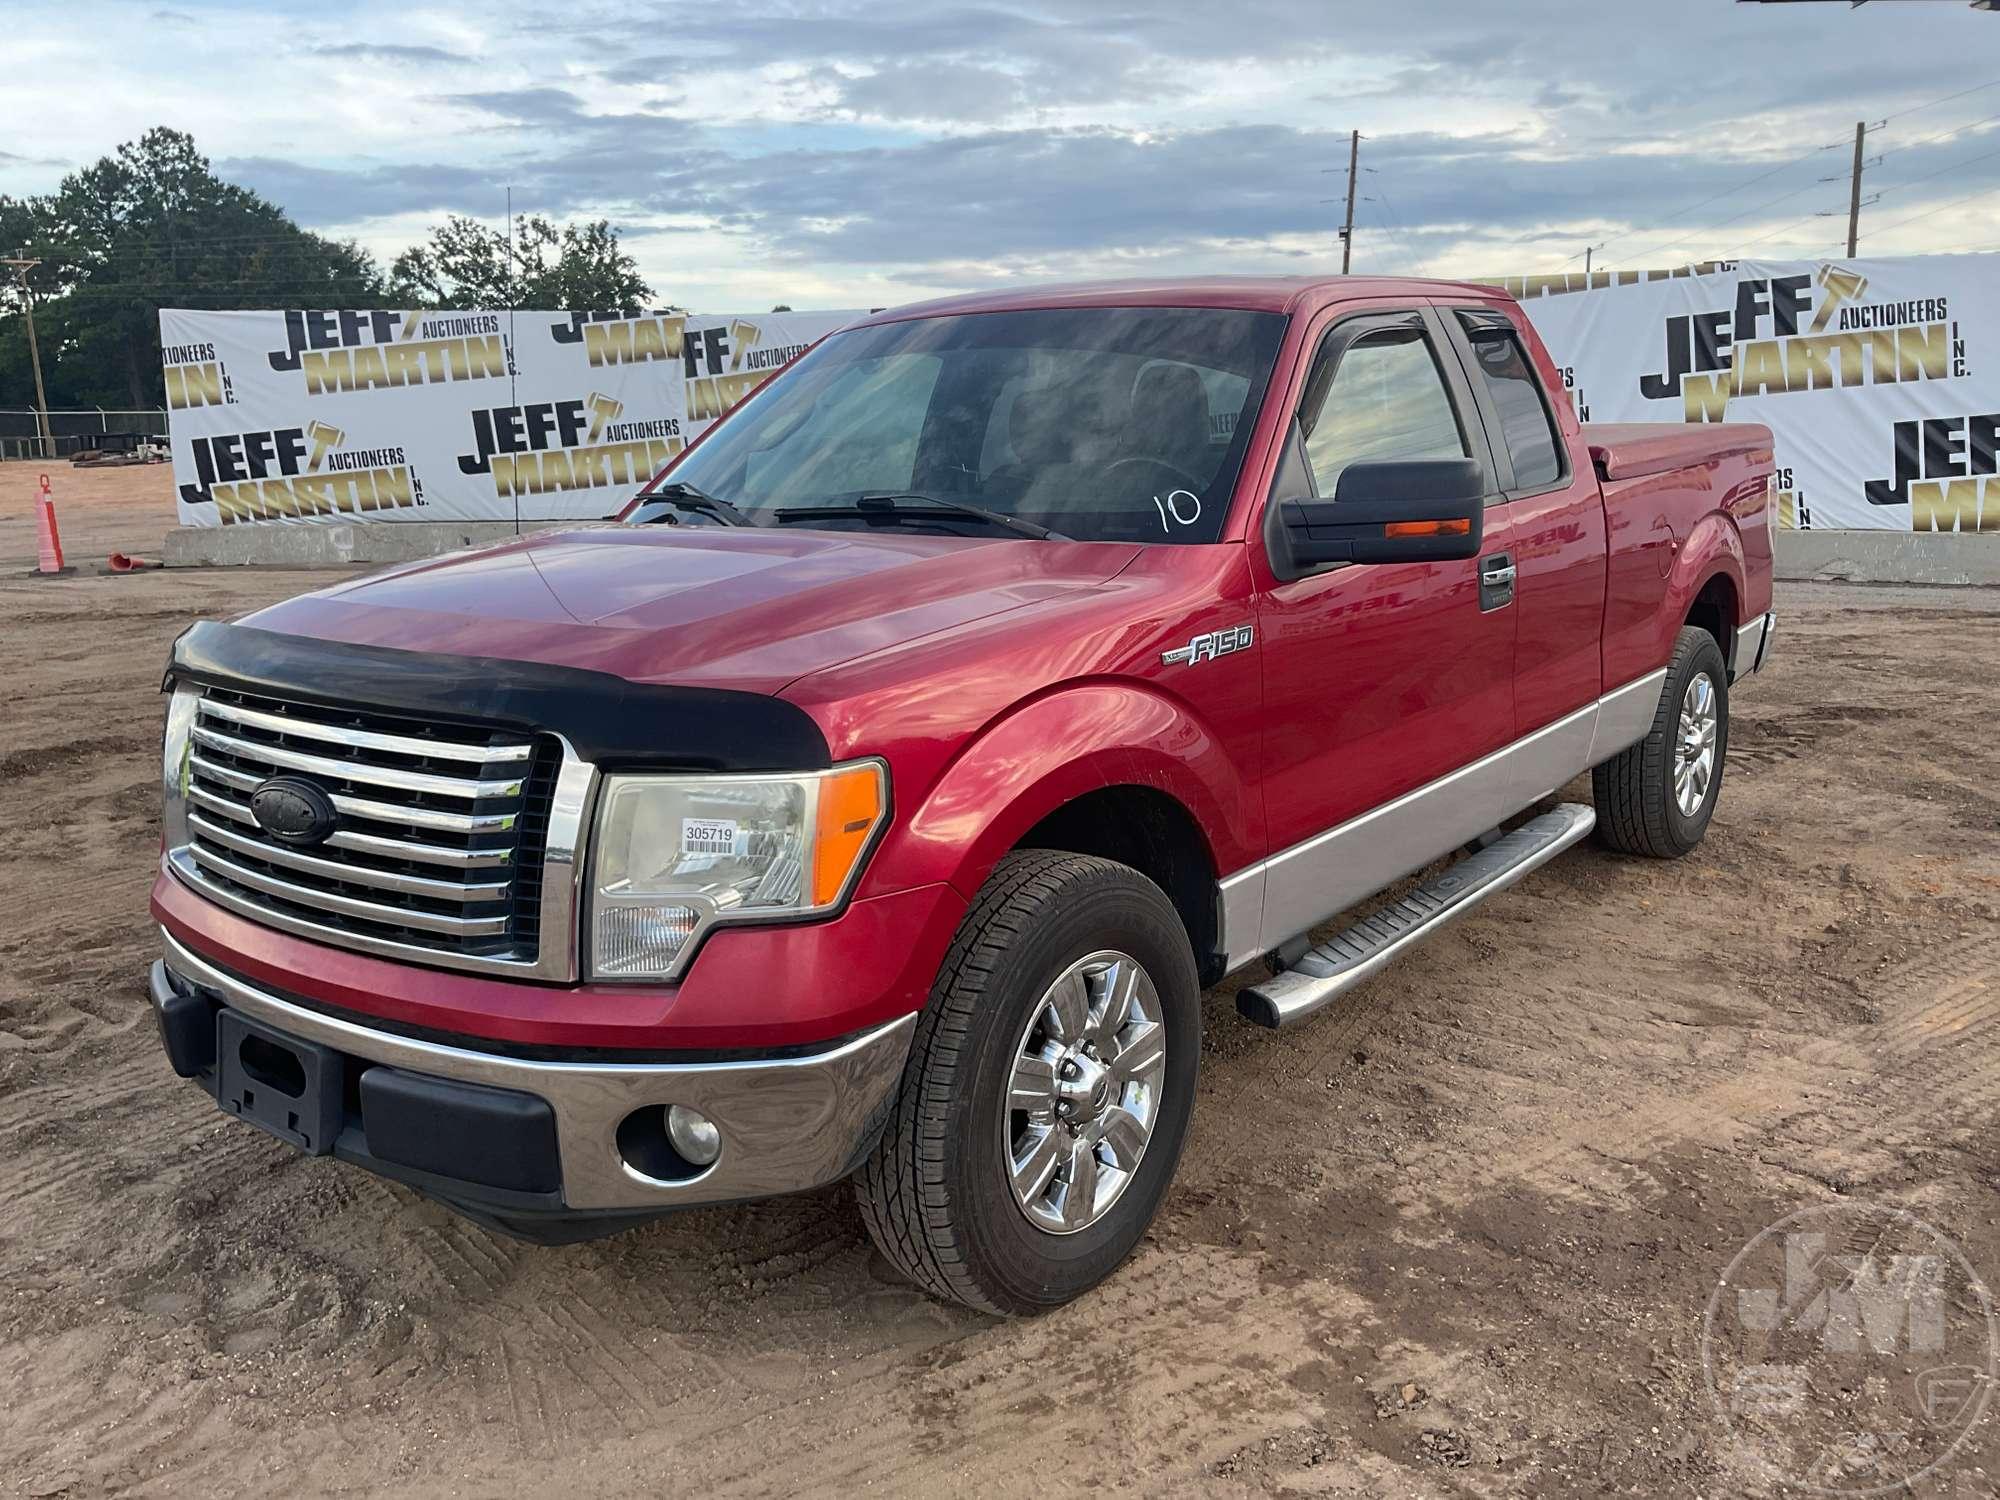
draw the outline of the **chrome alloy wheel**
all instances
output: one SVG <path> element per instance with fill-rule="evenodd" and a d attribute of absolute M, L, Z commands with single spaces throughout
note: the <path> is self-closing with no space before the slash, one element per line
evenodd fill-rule
<path fill-rule="evenodd" d="M 1014 1199 L 1031 1222 L 1046 1232 L 1071 1235 L 1096 1223 L 1110 1210 L 1135 1175 L 1159 1117 L 1166 1059 L 1166 1030 L 1161 996 L 1144 968 L 1123 952 L 1102 950 L 1076 961 L 1054 981 L 1033 1011 L 1015 1050 L 1001 1139 Z"/>
<path fill-rule="evenodd" d="M 1686 687 L 1680 711 L 1674 757 L 1673 786 L 1675 799 L 1683 817 L 1694 817 L 1704 802 L 1715 770 L 1718 724 L 1715 686 L 1708 673 L 1697 673 Z"/>

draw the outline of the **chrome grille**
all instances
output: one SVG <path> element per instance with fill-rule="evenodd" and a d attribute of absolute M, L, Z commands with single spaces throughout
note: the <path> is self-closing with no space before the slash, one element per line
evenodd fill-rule
<path fill-rule="evenodd" d="M 196 700 L 185 780 L 185 845 L 177 852 L 179 869 L 226 904 L 276 925 L 356 947 L 428 950 L 448 962 L 479 966 L 536 966 L 541 938 L 542 863 L 562 747 L 552 739 L 423 722 L 357 709 L 328 707 L 206 687 Z M 266 778 L 300 776 L 325 791 L 338 817 L 334 833 L 310 848 L 292 848 L 267 834 L 251 811 L 251 794 Z"/>

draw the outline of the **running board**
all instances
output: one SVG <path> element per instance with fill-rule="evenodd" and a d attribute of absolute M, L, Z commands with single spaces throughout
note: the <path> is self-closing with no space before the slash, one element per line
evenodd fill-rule
<path fill-rule="evenodd" d="M 1593 829 L 1597 816 L 1590 806 L 1566 803 L 1533 819 L 1461 861 L 1395 903 L 1360 920 L 1325 943 L 1309 950 L 1298 962 L 1273 978 L 1238 991 L 1237 1006 L 1242 1017 L 1270 1029 L 1288 1025 L 1316 1012 L 1376 973 L 1399 955 L 1584 838 Z"/>

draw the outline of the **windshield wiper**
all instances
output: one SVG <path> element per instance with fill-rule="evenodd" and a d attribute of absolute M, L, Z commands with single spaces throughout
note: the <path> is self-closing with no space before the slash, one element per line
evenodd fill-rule
<path fill-rule="evenodd" d="M 657 502 L 673 508 L 708 515 L 728 525 L 753 526 L 760 524 L 745 512 L 729 502 L 710 495 L 691 484 L 677 481 L 666 484 L 640 497 L 641 505 Z M 660 515 L 634 524 L 654 524 L 672 512 L 664 512 Z"/>
<path fill-rule="evenodd" d="M 865 494 L 850 502 L 833 505 L 786 507 L 773 512 L 776 521 L 784 521 L 857 517 L 892 517 L 903 515 L 916 519 L 923 519 L 919 511 L 899 511 L 898 507 L 905 503 L 928 506 L 947 513 L 969 517 L 1036 539 L 1049 540 L 1071 540 L 1063 533 L 1024 519 L 947 497 L 918 492 Z"/>

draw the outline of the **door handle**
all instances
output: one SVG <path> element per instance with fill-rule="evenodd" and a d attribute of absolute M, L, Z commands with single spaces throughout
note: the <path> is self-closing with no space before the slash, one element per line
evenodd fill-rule
<path fill-rule="evenodd" d="M 1516 569 L 1514 565 L 1503 558 L 1488 559 L 1482 570 L 1482 580 L 1489 584 L 1512 584 L 1516 577 Z"/>
<path fill-rule="evenodd" d="M 1504 607 L 1513 601 L 1515 590 L 1516 568 L 1510 554 L 1500 553 L 1481 559 L 1479 570 L 1479 606 L 1482 611 L 1490 611 Z"/>

